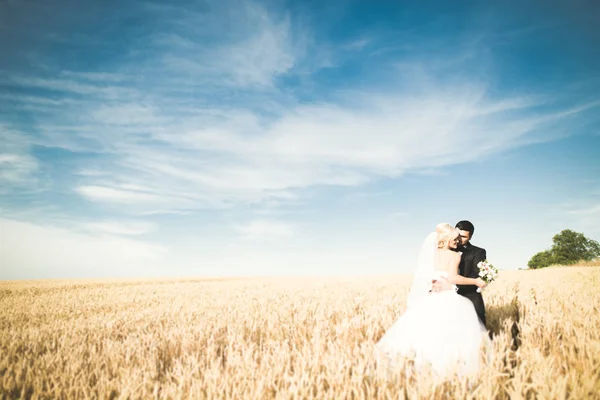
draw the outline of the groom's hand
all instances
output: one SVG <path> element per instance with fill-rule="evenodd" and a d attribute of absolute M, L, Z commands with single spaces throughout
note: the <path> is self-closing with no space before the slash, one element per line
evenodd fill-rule
<path fill-rule="evenodd" d="M 442 278 L 432 280 L 432 287 L 431 292 L 438 292 L 451 289 L 453 287 L 452 286 L 448 280 L 442 277 Z"/>
<path fill-rule="evenodd" d="M 483 281 L 481 278 L 477 278 L 477 281 L 476 286 L 481 289 L 485 288 L 487 286 L 487 282 Z"/>

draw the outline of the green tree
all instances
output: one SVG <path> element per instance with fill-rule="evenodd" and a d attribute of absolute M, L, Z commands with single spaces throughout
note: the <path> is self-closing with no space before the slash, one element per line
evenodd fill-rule
<path fill-rule="evenodd" d="M 553 245 L 551 251 L 556 264 L 567 265 L 573 264 L 579 261 L 590 261 L 600 256 L 600 244 L 594 240 L 586 238 L 583 234 L 568 229 L 562 231 L 553 237 Z"/>
<path fill-rule="evenodd" d="M 535 254 L 529 261 L 527 266 L 531 269 L 537 269 L 547 267 L 556 263 L 553 262 L 553 257 L 551 251 L 547 250 Z"/>
<path fill-rule="evenodd" d="M 528 267 L 532 269 L 542 268 L 552 265 L 569 265 L 574 264 L 580 261 L 590 261 L 600 256 L 600 245 L 597 241 L 587 238 L 581 233 L 566 229 L 557 234 L 553 238 L 553 244 L 550 250 L 543 251 L 536 254 L 532 257 L 528 263 Z"/>

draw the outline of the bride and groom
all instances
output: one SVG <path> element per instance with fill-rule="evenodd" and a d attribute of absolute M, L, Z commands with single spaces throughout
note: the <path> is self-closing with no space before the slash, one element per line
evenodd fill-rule
<path fill-rule="evenodd" d="M 408 296 L 408 309 L 383 336 L 376 346 L 380 354 L 384 355 L 387 362 L 393 364 L 403 358 L 413 359 L 416 370 L 427 366 L 437 376 L 446 376 L 454 372 L 468 376 L 478 372 L 482 345 L 490 344 L 487 336 L 484 301 L 477 289 L 485 287 L 486 283 L 478 276 L 479 270 L 476 264 L 486 259 L 486 251 L 469 243 L 475 229 L 470 221 L 460 221 L 454 228 L 448 224 L 438 224 L 436 230 L 427 236 L 421 247 L 412 286 Z"/>

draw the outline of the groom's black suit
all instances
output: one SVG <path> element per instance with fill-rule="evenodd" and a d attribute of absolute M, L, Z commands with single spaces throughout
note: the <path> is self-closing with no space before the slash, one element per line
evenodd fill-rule
<path fill-rule="evenodd" d="M 478 263 L 486 259 L 486 250 L 475 246 L 469 243 L 466 247 L 458 250 L 463 252 L 459 266 L 459 274 L 465 277 L 472 278 L 479 278 L 479 269 L 477 266 Z M 458 285 L 458 294 L 459 294 L 469 299 L 473 304 L 477 314 L 482 323 L 486 326 L 485 307 L 482 295 L 476 291 L 478 286 L 472 285 Z"/>

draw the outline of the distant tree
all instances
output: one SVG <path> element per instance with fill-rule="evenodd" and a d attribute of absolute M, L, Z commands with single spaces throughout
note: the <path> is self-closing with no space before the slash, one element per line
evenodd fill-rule
<path fill-rule="evenodd" d="M 547 267 L 554 264 L 553 258 L 552 254 L 550 250 L 546 250 L 535 254 L 529 261 L 527 266 L 531 269 L 537 269 Z"/>
<path fill-rule="evenodd" d="M 531 269 L 536 269 L 546 267 L 552 265 L 569 265 L 574 264 L 580 261 L 591 261 L 600 256 L 600 245 L 597 241 L 587 238 L 581 233 L 566 229 L 557 234 L 553 238 L 553 244 L 551 249 L 537 253 L 529 261 L 527 266 Z"/>
<path fill-rule="evenodd" d="M 568 229 L 562 231 L 553 237 L 552 255 L 556 264 L 565 265 L 573 264 L 579 261 L 590 261 L 600 256 L 600 244 L 594 240 L 586 238 L 583 234 Z"/>

